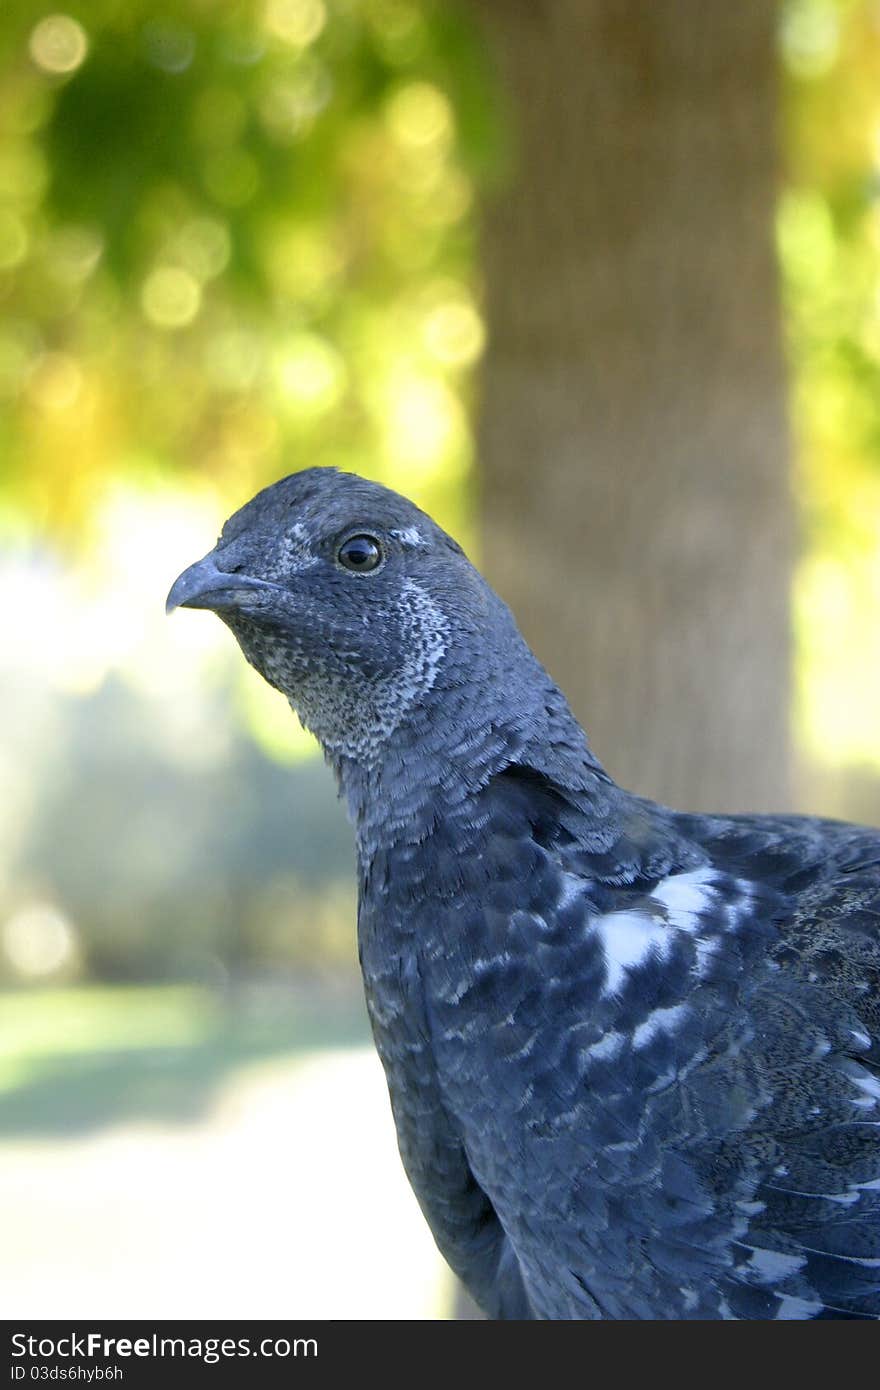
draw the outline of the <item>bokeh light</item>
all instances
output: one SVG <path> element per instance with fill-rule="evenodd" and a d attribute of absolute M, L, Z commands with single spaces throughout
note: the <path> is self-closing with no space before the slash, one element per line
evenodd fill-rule
<path fill-rule="evenodd" d="M 304 48 L 313 42 L 323 30 L 327 19 L 327 12 L 323 0 L 267 0 L 265 15 L 267 28 L 275 35 L 294 46 Z"/>
<path fill-rule="evenodd" d="M 410 83 L 394 93 L 388 102 L 386 115 L 388 127 L 395 141 L 405 148 L 414 150 L 422 154 L 430 147 L 448 148 L 453 136 L 453 121 L 451 107 L 445 95 L 428 82 Z"/>
<path fill-rule="evenodd" d="M 781 10 L 780 38 L 783 57 L 790 71 L 798 77 L 807 79 L 819 77 L 830 71 L 838 55 L 840 42 L 840 6 L 833 0 L 788 0 Z"/>
<path fill-rule="evenodd" d="M 77 957 L 77 936 L 73 925 L 60 909 L 52 903 L 38 903 L 27 904 L 11 915 L 0 931 L 2 948 L 14 971 L 28 981 L 71 971 Z"/>
<path fill-rule="evenodd" d="M 88 52 L 88 39 L 85 31 L 78 21 L 65 14 L 54 14 L 40 20 L 31 32 L 28 46 L 32 58 L 38 67 L 51 74 L 71 74 L 84 62 Z"/>
<path fill-rule="evenodd" d="M 276 357 L 276 371 L 281 405 L 298 415 L 319 414 L 328 411 L 339 401 L 345 385 L 345 369 L 343 359 L 330 343 L 314 334 L 299 334 L 283 340 L 279 346 Z"/>

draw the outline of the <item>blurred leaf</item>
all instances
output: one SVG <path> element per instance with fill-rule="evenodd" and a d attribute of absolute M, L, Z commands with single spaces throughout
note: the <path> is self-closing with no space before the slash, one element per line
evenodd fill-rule
<path fill-rule="evenodd" d="M 785 154 L 789 179 L 779 209 L 778 236 L 785 289 L 789 350 L 793 373 L 792 414 L 798 445 L 797 482 L 805 549 L 794 588 L 797 657 L 796 726 L 805 752 L 826 765 L 880 765 L 880 739 L 876 714 L 880 697 L 880 443 L 880 8 L 866 0 L 788 0 L 781 8 L 780 48 L 784 74 Z"/>
<path fill-rule="evenodd" d="M 84 522 L 105 479 L 143 454 L 182 479 L 207 474 L 230 506 L 288 468 L 343 461 L 366 473 L 395 479 L 456 523 L 455 499 L 472 450 L 469 428 L 439 426 L 437 402 L 467 392 L 462 373 L 478 358 L 483 334 L 473 287 L 472 176 L 486 174 L 499 149 L 481 43 L 463 9 L 434 0 L 233 0 L 205 7 L 199 0 L 173 0 L 159 11 L 143 0 L 121 6 L 106 0 L 40 20 L 21 2 L 7 7 L 0 23 L 0 288 L 6 312 L 0 338 L 0 429 L 5 446 L 0 498 L 41 530 L 79 549 L 89 541 Z M 433 284 L 452 282 L 460 312 L 458 344 L 426 326 Z M 398 394 L 404 379 L 412 385 L 411 400 L 387 418 L 372 403 Z M 410 476 L 400 465 L 414 437 L 433 440 L 427 469 L 417 448 Z M 402 376 L 412 340 L 433 333 L 434 345 Z"/>

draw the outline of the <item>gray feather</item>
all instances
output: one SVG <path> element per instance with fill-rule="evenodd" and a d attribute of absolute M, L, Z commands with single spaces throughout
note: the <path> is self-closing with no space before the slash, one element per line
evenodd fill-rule
<path fill-rule="evenodd" d="M 509 612 L 448 536 L 405 498 L 351 475 L 313 468 L 267 488 L 228 522 L 215 550 L 177 580 L 168 603 L 213 608 L 231 628 L 249 661 L 283 692 L 321 741 L 355 825 L 360 883 L 359 947 L 373 1035 L 386 1072 L 404 1166 L 441 1251 L 490 1316 L 505 1318 L 880 1318 L 880 831 L 811 818 L 685 816 L 617 788 L 598 763 L 559 690 L 525 645 Z M 382 558 L 372 574 L 347 571 L 339 547 L 354 533 L 373 536 Z"/>

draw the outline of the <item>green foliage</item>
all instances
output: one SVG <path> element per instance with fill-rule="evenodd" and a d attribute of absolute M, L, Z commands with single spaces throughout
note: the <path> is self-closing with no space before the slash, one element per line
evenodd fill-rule
<path fill-rule="evenodd" d="M 501 158 L 481 48 L 456 6 L 430 0 L 174 0 L 158 9 L 146 0 L 84 0 L 46 18 L 24 0 L 12 0 L 0 21 L 0 286 L 5 311 L 0 346 L 0 442 L 5 460 L 1 499 L 13 511 L 78 544 L 90 538 L 83 524 L 112 475 L 206 478 L 224 500 L 240 498 L 288 468 L 336 462 L 402 486 L 450 516 L 471 458 L 465 405 L 468 371 L 481 352 L 483 331 L 473 291 L 473 180 Z"/>
<path fill-rule="evenodd" d="M 778 229 L 792 375 L 792 411 L 798 451 L 796 480 L 805 550 L 794 588 L 798 662 L 797 723 L 806 752 L 828 764 L 880 764 L 877 711 L 880 706 L 880 540 L 880 111 L 880 10 L 865 0 L 789 0 L 782 8 L 781 45 L 784 73 L 784 145 L 788 181 L 780 203 Z"/>

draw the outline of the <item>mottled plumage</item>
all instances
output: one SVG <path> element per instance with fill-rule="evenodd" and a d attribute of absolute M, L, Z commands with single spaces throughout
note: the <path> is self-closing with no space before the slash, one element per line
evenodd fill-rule
<path fill-rule="evenodd" d="M 441 1251 L 491 1318 L 880 1318 L 880 831 L 799 817 L 686 815 L 617 788 L 596 760 L 561 694 L 524 643 L 509 612 L 448 536 L 406 499 L 351 475 L 311 469 L 267 488 L 231 519 L 214 551 L 177 580 L 168 603 L 213 608 L 229 624 L 248 659 L 285 694 L 324 746 L 356 826 L 360 883 L 359 942 L 370 1019 L 387 1076 L 405 1169 Z"/>

